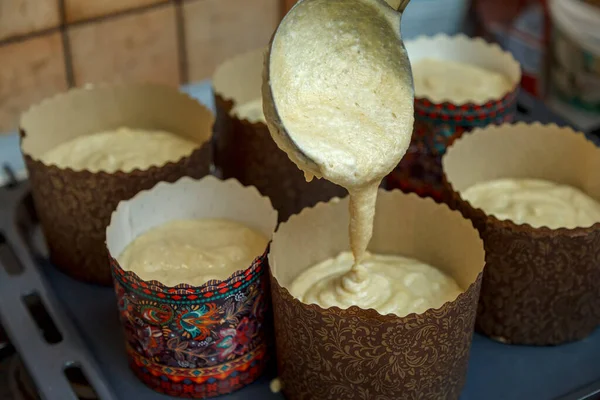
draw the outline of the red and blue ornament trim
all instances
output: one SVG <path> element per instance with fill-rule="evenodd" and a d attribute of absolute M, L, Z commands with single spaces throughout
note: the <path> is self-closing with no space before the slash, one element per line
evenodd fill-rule
<path fill-rule="evenodd" d="M 199 287 L 183 284 L 171 288 L 156 281 L 147 282 L 141 279 L 133 272 L 123 270 L 115 259 L 110 259 L 121 322 L 124 328 L 131 368 L 152 389 L 174 396 L 183 397 L 206 398 L 232 392 L 254 381 L 262 372 L 268 356 L 267 345 L 271 336 L 271 322 L 268 318 L 269 297 L 266 250 L 248 269 L 234 273 L 230 278 L 222 281 L 210 281 Z"/>
<path fill-rule="evenodd" d="M 267 347 L 263 345 L 255 350 L 233 360 L 215 367 L 196 369 L 169 367 L 154 363 L 152 360 L 142 357 L 128 346 L 127 350 L 130 362 L 130 367 L 138 378 L 153 390 L 172 396 L 187 398 L 209 398 L 227 394 L 240 389 L 254 382 L 264 371 L 268 360 L 267 353 Z"/>
<path fill-rule="evenodd" d="M 415 135 L 423 140 L 429 151 L 435 154 L 443 155 L 450 144 L 463 134 L 479 127 L 484 127 L 491 124 L 500 124 L 513 121 L 516 114 L 518 88 L 498 100 L 490 101 L 484 104 L 477 104 L 471 103 L 462 105 L 458 105 L 447 102 L 443 103 L 435 103 L 423 98 L 415 99 Z"/>

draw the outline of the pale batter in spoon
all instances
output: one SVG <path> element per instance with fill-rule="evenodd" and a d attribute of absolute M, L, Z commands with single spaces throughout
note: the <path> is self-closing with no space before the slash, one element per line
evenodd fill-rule
<path fill-rule="evenodd" d="M 283 19 L 272 41 L 265 66 L 265 83 L 263 90 L 265 116 L 274 140 L 305 173 L 308 180 L 315 176 L 327 179 L 346 188 L 350 194 L 350 242 L 355 261 L 349 276 L 358 282 L 369 278 L 360 264 L 372 235 L 377 190 L 381 181 L 399 162 L 409 146 L 413 125 L 413 110 L 414 94 L 410 64 L 399 35 L 401 14 L 392 8 L 384 0 L 301 0 Z"/>

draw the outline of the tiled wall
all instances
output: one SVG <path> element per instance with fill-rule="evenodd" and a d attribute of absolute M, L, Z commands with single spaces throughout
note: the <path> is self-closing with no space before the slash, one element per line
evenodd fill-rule
<path fill-rule="evenodd" d="M 285 8 L 281 0 L 0 0 L 0 132 L 15 130 L 20 112 L 44 98 L 73 86 L 79 86 L 89 83 L 127 81 L 148 81 L 176 85 L 205 79 L 211 76 L 217 64 L 238 53 L 266 45 Z"/>

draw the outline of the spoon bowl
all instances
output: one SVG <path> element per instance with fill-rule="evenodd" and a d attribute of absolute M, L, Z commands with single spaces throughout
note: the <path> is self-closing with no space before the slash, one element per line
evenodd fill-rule
<path fill-rule="evenodd" d="M 297 165 L 301 166 L 308 178 L 312 175 L 320 177 L 322 175 L 318 164 L 312 159 L 306 153 L 294 140 L 286 128 L 284 123 L 279 115 L 275 101 L 271 84 L 271 57 L 273 44 L 286 18 L 294 14 L 301 3 L 312 0 L 299 0 L 292 8 L 284 18 L 274 33 L 268 46 L 265 57 L 265 62 L 263 70 L 263 83 L 262 88 L 263 110 L 269 130 L 273 139 L 281 149 L 290 149 L 293 151 L 287 151 L 289 158 Z M 387 7 L 393 9 L 401 16 L 410 1 L 411 0 L 377 0 L 384 5 L 387 3 Z M 404 44 L 401 39 L 399 23 L 396 32 L 397 38 L 399 41 L 399 51 L 393 56 L 398 58 L 403 65 L 408 65 L 410 70 L 410 62 L 408 58 Z M 410 79 L 410 83 L 413 87 L 412 75 L 406 78 Z M 343 5 L 343 0 L 338 3 Z"/>
<path fill-rule="evenodd" d="M 272 42 L 277 32 L 275 32 L 268 47 L 265 57 L 265 62 L 263 70 L 263 83 L 262 88 L 263 112 L 272 137 L 280 149 L 293 149 L 293 152 L 288 152 L 289 159 L 297 165 L 302 165 L 314 175 L 318 174 L 319 169 L 318 165 L 299 148 L 290 136 L 283 123 L 277 111 L 270 83 L 270 58 Z"/>

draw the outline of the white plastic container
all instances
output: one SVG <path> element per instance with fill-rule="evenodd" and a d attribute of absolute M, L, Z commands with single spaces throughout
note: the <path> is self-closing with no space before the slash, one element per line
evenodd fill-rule
<path fill-rule="evenodd" d="M 550 15 L 554 25 L 551 44 L 551 54 L 548 79 L 551 93 L 557 95 L 562 101 L 579 108 L 600 113 L 600 8 L 577 0 L 550 0 Z"/>
<path fill-rule="evenodd" d="M 407 7 L 402 19 L 401 30 L 404 39 L 406 40 L 425 35 L 432 36 L 438 33 L 444 33 L 448 35 L 453 35 L 464 32 L 464 25 L 470 1 L 471 0 L 412 0 Z"/>

